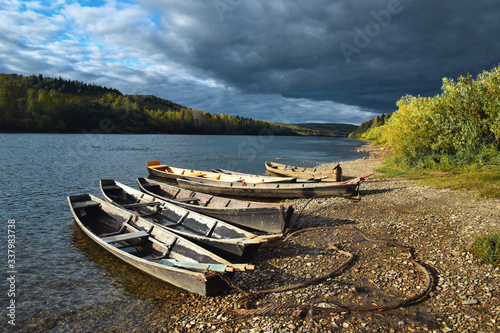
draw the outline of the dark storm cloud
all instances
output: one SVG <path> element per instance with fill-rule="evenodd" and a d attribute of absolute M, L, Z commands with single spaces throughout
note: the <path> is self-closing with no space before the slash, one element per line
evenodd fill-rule
<path fill-rule="evenodd" d="M 161 11 L 164 17 L 157 23 L 162 32 L 155 37 L 155 43 L 160 50 L 200 75 L 214 78 L 246 93 L 261 94 L 280 94 L 286 97 L 327 100 L 383 112 L 393 111 L 397 100 L 405 94 L 430 95 L 439 93 L 442 76 L 454 78 L 461 74 L 476 73 L 483 69 L 489 69 L 500 62 L 500 42 L 498 38 L 500 13 L 500 5 L 495 1 L 433 1 L 427 0 L 325 1 L 262 1 L 215 0 L 206 2 L 194 1 L 145 1 L 141 4 Z"/>
<path fill-rule="evenodd" d="M 350 0 L 153 0 L 88 2 L 75 0 L 33 1 L 10 0 L 0 7 L 0 73 L 36 74 L 82 81 L 116 88 L 127 94 L 151 94 L 211 113 L 221 113 L 282 122 L 342 122 L 358 124 L 384 112 L 393 112 L 396 108 L 395 102 L 406 94 L 429 96 L 440 93 L 442 77 L 452 78 L 489 69 L 500 63 L 500 5 L 497 1 L 481 0 L 477 1 L 383 0 L 358 1 Z"/>

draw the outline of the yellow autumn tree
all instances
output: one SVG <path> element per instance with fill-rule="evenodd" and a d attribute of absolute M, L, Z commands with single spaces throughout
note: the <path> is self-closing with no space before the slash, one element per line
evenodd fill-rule
<path fill-rule="evenodd" d="M 454 80 L 443 78 L 442 94 L 432 97 L 421 97 L 405 96 L 397 102 L 398 109 L 384 125 L 373 129 L 362 136 L 389 146 L 394 155 L 393 161 L 410 168 L 441 167 L 445 165 L 461 165 L 479 163 L 500 159 L 499 155 L 500 145 L 500 65 L 489 72 L 484 71 L 475 80 L 469 75 Z"/>

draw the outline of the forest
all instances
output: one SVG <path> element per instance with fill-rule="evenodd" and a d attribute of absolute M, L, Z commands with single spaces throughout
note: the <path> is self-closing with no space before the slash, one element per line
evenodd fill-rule
<path fill-rule="evenodd" d="M 383 114 L 363 123 L 353 131 L 347 135 L 350 138 L 363 138 L 363 134 L 367 132 L 376 127 L 378 127 L 384 125 L 388 120 L 392 114 L 393 113 L 388 113 L 390 114 Z"/>
<path fill-rule="evenodd" d="M 301 135 L 312 136 L 325 136 L 346 137 L 350 135 L 354 131 L 358 128 L 358 126 L 349 124 L 335 123 L 298 123 L 289 125 Z"/>
<path fill-rule="evenodd" d="M 124 95 L 118 90 L 72 80 L 65 80 L 61 78 L 50 78 L 39 75 L 26 76 L 14 74 L 0 74 L 0 132 L 79 133 L 154 133 L 177 134 L 198 134 L 301 135 L 297 130 L 285 125 L 236 116 L 221 114 L 212 114 L 193 109 L 150 95 Z"/>

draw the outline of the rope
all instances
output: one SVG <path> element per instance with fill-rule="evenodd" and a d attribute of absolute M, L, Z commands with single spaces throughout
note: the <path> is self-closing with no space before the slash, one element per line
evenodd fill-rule
<path fill-rule="evenodd" d="M 425 275 L 427 285 L 422 291 L 411 296 L 402 299 L 384 303 L 380 305 L 348 305 L 328 303 L 329 307 L 318 307 L 315 303 L 307 304 L 302 304 L 295 302 L 284 302 L 280 304 L 272 305 L 254 309 L 246 309 L 243 303 L 251 301 L 262 295 L 288 291 L 302 288 L 319 283 L 338 274 L 354 261 L 354 254 L 339 249 L 330 243 L 329 247 L 346 256 L 346 260 L 326 274 L 318 277 L 307 280 L 301 283 L 253 292 L 246 292 L 223 274 L 219 274 L 229 285 L 240 292 L 243 295 L 233 303 L 233 311 L 238 315 L 246 317 L 252 315 L 264 315 L 289 309 L 299 310 L 300 312 L 307 311 L 307 318 L 311 320 L 312 315 L 315 311 L 328 313 L 351 312 L 383 311 L 396 308 L 413 303 L 421 299 L 428 293 L 432 286 L 433 282 L 432 276 L 426 268 L 415 260 L 412 249 L 404 246 L 392 240 L 380 240 L 371 238 L 358 228 L 338 226 L 326 227 L 317 227 L 304 229 L 296 231 L 288 235 L 280 242 L 276 246 L 282 244 L 292 237 L 305 232 L 320 230 L 340 230 L 353 231 L 362 235 L 364 239 L 370 242 L 383 244 L 395 247 L 407 252 L 413 265 Z"/>
<path fill-rule="evenodd" d="M 318 197 L 313 197 L 308 200 L 296 218 L 290 225 L 283 235 L 283 237 L 284 237 L 291 232 L 290 231 L 294 229 L 295 226 L 301 217 L 306 208 L 311 201 L 317 198 Z"/>

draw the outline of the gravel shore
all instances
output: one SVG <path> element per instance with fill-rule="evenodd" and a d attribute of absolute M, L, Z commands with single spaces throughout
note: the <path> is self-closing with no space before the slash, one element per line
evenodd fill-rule
<path fill-rule="evenodd" d="M 233 304 L 243 295 L 235 289 L 214 298 L 186 295 L 186 306 L 162 321 L 151 324 L 150 330 L 170 332 L 238 332 L 246 333 L 315 332 L 500 332 L 500 267 L 482 264 L 467 251 L 473 236 L 500 230 L 500 200 L 478 198 L 473 194 L 423 186 L 414 181 L 383 179 L 375 176 L 360 184 L 361 200 L 334 198 L 303 199 L 286 201 L 296 205 L 296 215 L 304 208 L 297 225 L 299 229 L 313 227 L 334 226 L 358 228 L 372 238 L 393 241 L 413 249 L 414 257 L 432 274 L 432 286 L 426 296 L 417 302 L 390 310 L 365 312 L 347 311 L 332 313 L 327 311 L 336 305 L 363 306 L 386 304 L 415 295 L 426 288 L 426 276 L 412 264 L 408 254 L 398 248 L 368 241 L 359 233 L 346 229 L 318 229 L 299 234 L 276 247 L 271 244 L 262 246 L 253 262 L 257 269 L 251 273 L 237 273 L 232 280 L 247 293 L 294 284 L 326 274 L 346 260 L 346 256 L 332 247 L 354 254 L 354 260 L 345 269 L 317 284 L 298 289 L 265 295 L 239 306 L 250 309 L 291 304 L 312 304 L 328 310 L 305 313 L 287 307 L 264 314 L 239 317 L 234 313 Z M 340 162 L 345 177 L 353 177 L 371 173 L 383 163 L 382 150 L 376 147 L 368 147 L 371 157 L 354 161 Z"/>

